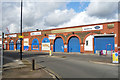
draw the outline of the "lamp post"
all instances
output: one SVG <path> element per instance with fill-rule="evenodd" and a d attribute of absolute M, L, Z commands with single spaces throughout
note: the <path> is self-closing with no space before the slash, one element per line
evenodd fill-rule
<path fill-rule="evenodd" d="M 20 33 L 22 37 L 22 0 L 21 1 L 21 17 L 20 24 L 21 22 L 20 27 Z M 20 60 L 22 60 L 22 38 L 20 38 L 20 45 L 21 43 L 20 50 Z"/>

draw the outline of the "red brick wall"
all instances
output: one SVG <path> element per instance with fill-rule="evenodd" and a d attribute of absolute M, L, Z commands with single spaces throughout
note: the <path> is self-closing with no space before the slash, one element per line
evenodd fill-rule
<path fill-rule="evenodd" d="M 120 47 L 120 21 L 118 24 L 118 47 Z M 117 49 L 120 51 L 120 48 Z"/>
<path fill-rule="evenodd" d="M 111 23 L 107 23 L 95 24 L 90 25 L 78 26 L 76 27 L 82 27 L 96 25 L 103 25 L 103 30 L 97 30 L 95 31 L 100 31 L 102 34 L 107 33 L 105 34 L 109 34 L 113 32 L 115 34 L 116 34 L 115 40 L 115 44 L 119 44 L 117 45 L 120 46 L 120 36 L 119 38 L 120 34 L 120 26 L 118 28 L 118 24 L 119 26 L 120 24 L 120 23 L 116 22 L 109 22 Z M 80 44 L 81 47 L 81 50 L 79 51 L 83 52 L 87 52 L 85 51 L 84 50 L 84 46 L 85 40 L 87 37 L 88 36 L 93 34 L 93 31 L 88 31 L 91 32 L 90 34 L 86 35 L 86 38 L 85 36 L 82 44 L 81 40 L 79 36 L 78 37 L 80 41 L 81 46 Z M 72 33 L 70 32 L 66 33 L 56 33 L 57 37 L 61 37 L 63 39 L 64 43 L 64 45 L 67 45 L 68 41 L 71 35 L 72 36 L 73 35 L 74 37 L 75 34 L 70 35 L 67 39 L 67 41 L 64 40 L 63 37 L 58 35 L 58 34 L 62 34 L 66 35 Z M 110 29 L 107 28 L 107 24 L 114 24 L 114 28 Z M 51 50 L 53 51 L 54 40 L 49 42 L 51 42 Z M 29 46 L 29 50 L 31 50 L 31 46 L 32 40 L 31 40 L 29 40 Z M 26 32 L 28 33 L 29 33 L 29 35 L 23 38 L 29 38 L 30 39 L 31 38 L 31 39 L 34 39 L 32 38 L 31 37 L 30 35 L 30 32 Z M 39 40 L 40 44 L 39 47 L 39 51 L 41 51 L 41 41 L 43 40 Z M 118 47 L 115 47 L 115 51 L 118 51 Z M 67 52 L 67 48 L 64 48 L 64 52 Z M 91 52 L 94 52 L 94 45 L 93 47 L 93 51 Z M 24 35 L 26 33 L 25 31 L 23 34 Z M 9 49 L 9 44 L 8 46 L 8 51 Z M 45 31 L 49 31 L 51 30 L 47 30 Z M 34 36 L 35 38 L 37 37 L 35 36 Z M 82 30 L 81 32 L 83 32 Z M 42 35 L 43 37 L 43 34 Z M 24 49 L 24 46 L 23 47 Z"/>

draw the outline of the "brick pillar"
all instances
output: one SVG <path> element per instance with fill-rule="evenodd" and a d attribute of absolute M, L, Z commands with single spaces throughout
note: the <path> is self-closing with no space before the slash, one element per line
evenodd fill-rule
<path fill-rule="evenodd" d="M 39 51 L 42 51 L 41 47 L 42 48 L 41 43 L 40 42 L 39 47 Z"/>
<path fill-rule="evenodd" d="M 14 50 L 16 50 L 16 44 L 14 44 Z"/>
<path fill-rule="evenodd" d="M 64 52 L 67 52 L 67 45 L 68 44 L 64 43 Z"/>
<path fill-rule="evenodd" d="M 29 51 L 31 51 L 31 44 L 29 44 Z"/>
<path fill-rule="evenodd" d="M 24 38 L 22 41 L 22 51 L 24 51 Z"/>
<path fill-rule="evenodd" d="M 83 53 L 84 53 L 84 43 L 80 43 L 80 52 Z"/>
<path fill-rule="evenodd" d="M 53 44 L 51 44 L 51 50 L 53 53 Z"/>
<path fill-rule="evenodd" d="M 10 50 L 8 48 L 8 44 L 6 44 L 6 50 Z"/>

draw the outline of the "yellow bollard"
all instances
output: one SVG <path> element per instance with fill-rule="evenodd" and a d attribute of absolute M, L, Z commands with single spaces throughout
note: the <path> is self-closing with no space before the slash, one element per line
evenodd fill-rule
<path fill-rule="evenodd" d="M 50 49 L 49 55 L 52 56 L 52 53 Z"/>

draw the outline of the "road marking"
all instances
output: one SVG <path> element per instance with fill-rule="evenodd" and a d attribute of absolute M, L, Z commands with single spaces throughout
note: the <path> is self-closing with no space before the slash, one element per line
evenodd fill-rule
<path fill-rule="evenodd" d="M 104 64 L 111 65 L 118 66 L 118 64 L 107 63 L 103 62 L 92 61 L 88 61 L 91 62 L 99 64 Z"/>

